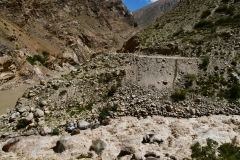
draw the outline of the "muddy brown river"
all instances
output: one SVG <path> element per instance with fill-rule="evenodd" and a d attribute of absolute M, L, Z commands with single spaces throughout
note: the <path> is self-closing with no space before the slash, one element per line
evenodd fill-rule
<path fill-rule="evenodd" d="M 17 98 L 20 98 L 26 89 L 32 86 L 33 85 L 25 84 L 23 85 L 22 85 L 13 89 L 9 90 L 0 91 L 0 115 L 6 113 L 7 113 L 8 110 L 14 108 L 17 100 L 19 99 Z"/>
<path fill-rule="evenodd" d="M 22 96 L 26 89 L 34 85 L 40 83 L 38 82 L 37 82 L 33 84 L 24 84 L 13 89 L 9 90 L 0 91 L 0 115 L 3 114 L 7 113 L 7 111 L 15 107 L 15 105 L 19 97 L 20 98 Z M 53 78 L 57 78 L 61 76 L 62 75 L 68 74 L 71 71 L 66 71 L 64 72 L 56 73 L 55 72 L 53 77 L 44 80 L 48 81 L 46 80 Z"/>

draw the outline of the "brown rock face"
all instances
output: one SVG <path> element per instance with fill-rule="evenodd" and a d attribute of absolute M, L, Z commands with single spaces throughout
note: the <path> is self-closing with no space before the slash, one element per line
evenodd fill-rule
<path fill-rule="evenodd" d="M 116 51 L 122 44 L 127 39 L 136 32 L 136 24 L 132 15 L 124 5 L 121 0 L 110 0 L 106 1 L 98 0 L 83 0 L 79 1 L 75 0 L 64 1 L 60 0 L 44 0 L 40 1 L 32 0 L 23 1 L 11 0 L 4 0 L 0 2 L 0 47 L 0 58 L 7 54 L 13 58 L 15 62 L 21 63 L 21 67 L 17 65 L 18 75 L 21 75 L 26 73 L 22 73 L 27 67 L 25 62 L 27 57 L 32 57 L 35 55 L 41 55 L 44 59 L 43 63 L 37 60 L 34 64 L 39 64 L 51 70 L 63 70 L 61 69 L 68 65 L 77 66 L 81 62 L 87 59 L 94 53 L 103 53 L 111 51 Z M 37 68 L 32 72 L 36 75 L 43 75 L 47 73 L 45 68 Z M 17 58 L 13 57 L 13 52 L 21 56 Z M 43 55 L 43 51 L 49 52 L 49 55 Z M 0 83 L 1 84 L 5 83 L 5 81 Z"/>

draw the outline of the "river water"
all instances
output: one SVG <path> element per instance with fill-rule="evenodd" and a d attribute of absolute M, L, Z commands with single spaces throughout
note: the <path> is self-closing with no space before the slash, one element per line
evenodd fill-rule
<path fill-rule="evenodd" d="M 38 82 L 37 82 L 33 84 L 24 84 L 13 89 L 9 90 L 0 91 L 0 115 L 3 114 L 7 113 L 7 111 L 15 107 L 15 105 L 18 99 L 22 96 L 26 89 L 34 85 L 40 83 Z M 54 73 L 53 77 L 50 78 L 57 78 L 62 76 L 60 75 L 64 75 L 69 73 L 70 72 L 68 69 L 68 71 L 56 73 Z M 51 79 L 49 78 L 45 80 L 48 81 L 46 80 Z"/>
<path fill-rule="evenodd" d="M 26 89 L 32 86 L 33 85 L 27 84 L 23 84 L 25 85 L 22 85 L 13 89 L 9 90 L 0 91 L 0 115 L 5 113 L 9 110 L 7 109 L 11 109 L 15 107 L 16 102 L 22 95 Z"/>

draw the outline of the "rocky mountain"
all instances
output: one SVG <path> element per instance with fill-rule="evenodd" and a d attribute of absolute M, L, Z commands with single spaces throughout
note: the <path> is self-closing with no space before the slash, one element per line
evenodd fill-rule
<path fill-rule="evenodd" d="M 150 4 L 147 6 L 133 12 L 133 15 L 137 23 L 141 28 L 145 28 L 154 22 L 155 20 L 163 15 L 170 10 L 176 5 L 179 3 L 179 0 L 159 0 L 155 2 Z"/>
<path fill-rule="evenodd" d="M 0 2 L 0 43 L 1 47 L 0 54 L 0 80 L 1 88 L 6 88 L 10 82 L 12 84 L 20 79 L 23 81 L 36 78 L 41 78 L 47 74 L 51 76 L 51 71 L 63 71 L 78 65 L 95 53 L 104 53 L 110 51 L 115 51 L 135 30 L 136 24 L 132 15 L 124 5 L 121 0 L 111 0 L 107 1 L 95 0 L 88 0 L 78 1 L 74 0 L 66 1 L 54 1 L 50 0 L 38 1 L 27 0 L 29 1 L 4 0 Z"/>
<path fill-rule="evenodd" d="M 130 52 L 139 52 L 150 55 L 158 55 L 177 56 L 197 58 L 202 61 L 199 65 L 199 72 L 187 73 L 186 77 L 188 80 L 179 80 L 175 85 L 175 87 L 188 92 L 194 92 L 201 96 L 214 97 L 214 99 L 219 100 L 227 99 L 231 102 L 238 101 L 240 94 L 239 75 L 240 63 L 239 65 L 240 48 L 239 37 L 240 31 L 239 27 L 240 25 L 240 4 L 239 0 L 229 1 L 231 0 L 223 0 L 211 1 L 207 0 L 199 1 L 182 0 L 175 8 L 160 18 L 154 23 L 134 36 L 126 42 L 125 48 Z"/>

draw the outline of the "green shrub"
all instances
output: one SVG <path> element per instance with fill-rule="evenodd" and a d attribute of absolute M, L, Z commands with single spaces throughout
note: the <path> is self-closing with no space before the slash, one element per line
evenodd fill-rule
<path fill-rule="evenodd" d="M 234 14 L 235 8 L 234 6 L 229 6 L 229 7 L 226 5 L 224 5 L 219 7 L 214 11 L 218 13 L 223 13 L 227 14 L 232 15 Z"/>
<path fill-rule="evenodd" d="M 116 85 L 112 85 L 109 91 L 108 92 L 108 96 L 110 97 L 114 95 L 115 92 L 116 94 L 117 89 L 118 89 Z"/>
<path fill-rule="evenodd" d="M 218 19 L 215 23 L 217 25 L 223 25 L 221 26 L 226 25 L 232 24 L 232 18 L 228 17 L 224 18 L 222 18 Z"/>
<path fill-rule="evenodd" d="M 92 110 L 92 107 L 94 103 L 90 102 L 91 103 L 88 103 L 85 107 L 86 110 Z"/>
<path fill-rule="evenodd" d="M 32 57 L 30 56 L 25 59 L 32 65 L 35 65 L 35 62 L 38 61 L 43 65 L 45 64 L 45 58 L 40 55 L 35 55 Z"/>
<path fill-rule="evenodd" d="M 210 10 L 206 10 L 202 13 L 201 18 L 202 19 L 204 19 L 208 17 L 211 13 L 211 11 Z"/>
<path fill-rule="evenodd" d="M 184 31 L 183 27 L 181 27 L 174 33 L 173 34 L 174 38 L 175 36 L 179 36 L 179 35 L 184 33 Z"/>
<path fill-rule="evenodd" d="M 50 53 L 46 51 L 42 51 L 42 55 L 46 58 L 50 55 Z"/>
<path fill-rule="evenodd" d="M 194 74 L 187 74 L 187 78 L 192 81 L 196 80 L 196 75 Z"/>
<path fill-rule="evenodd" d="M 115 112 L 117 112 L 117 109 L 120 107 L 116 104 L 113 105 L 115 106 L 110 106 L 108 103 L 108 105 L 102 108 L 101 110 L 98 118 L 100 121 L 104 119 L 108 116 L 110 116 L 110 111 Z"/>
<path fill-rule="evenodd" d="M 71 117 L 77 113 L 75 111 L 71 111 L 70 114 Z"/>
<path fill-rule="evenodd" d="M 185 90 L 175 89 L 175 91 L 172 95 L 171 97 L 175 102 L 179 102 L 180 101 L 185 100 L 187 94 L 187 90 Z"/>
<path fill-rule="evenodd" d="M 240 85 L 237 83 L 236 83 L 232 84 L 232 85 L 228 92 L 229 92 L 229 99 L 232 101 L 238 100 L 240 97 Z"/>
<path fill-rule="evenodd" d="M 19 121 L 18 119 L 17 126 L 16 124 L 17 129 L 25 128 L 28 124 L 22 119 L 20 119 Z"/>
<path fill-rule="evenodd" d="M 201 63 L 200 68 L 205 69 L 206 69 L 210 62 L 210 60 L 209 56 L 206 56 L 202 57 L 202 65 Z"/>
<path fill-rule="evenodd" d="M 236 67 L 237 64 L 237 60 L 233 60 L 231 63 L 232 65 Z"/>
<path fill-rule="evenodd" d="M 45 58 L 40 55 L 34 55 L 33 58 L 34 63 L 35 61 L 39 61 L 41 64 L 45 64 Z"/>
<path fill-rule="evenodd" d="M 90 152 L 87 154 L 81 154 L 81 155 L 77 157 L 77 159 L 90 158 L 94 157 L 92 156 L 94 155 Z"/>
<path fill-rule="evenodd" d="M 30 57 L 27 57 L 26 59 L 31 65 L 35 65 L 35 62 L 32 57 L 28 56 Z"/>
<path fill-rule="evenodd" d="M 233 18 L 233 19 L 238 20 L 240 19 L 240 13 L 238 14 L 236 14 Z"/>
<path fill-rule="evenodd" d="M 231 0 L 222 0 L 222 2 L 229 2 Z"/>
<path fill-rule="evenodd" d="M 68 91 L 64 90 L 60 92 L 59 95 L 60 96 L 64 96 L 67 92 Z"/>
<path fill-rule="evenodd" d="M 225 143 L 221 145 L 218 149 L 218 150 L 220 154 L 221 159 L 230 160 L 239 160 L 240 158 L 240 147 L 238 147 L 234 145 L 231 143 Z"/>
<path fill-rule="evenodd" d="M 52 134 L 53 135 L 59 135 L 60 132 L 58 128 L 54 128 Z"/>
<path fill-rule="evenodd" d="M 201 146 L 199 142 L 196 143 L 191 146 L 190 148 L 192 152 L 191 157 L 192 158 L 196 160 L 239 160 L 240 158 L 240 147 L 238 147 L 231 143 L 225 143 L 221 144 L 218 148 L 218 143 L 215 141 L 209 138 L 207 140 L 207 145 L 205 146 Z"/>
<path fill-rule="evenodd" d="M 209 20 L 203 20 L 199 21 L 199 22 L 195 24 L 194 28 L 196 29 L 203 28 L 209 28 L 214 26 L 213 22 Z"/>

